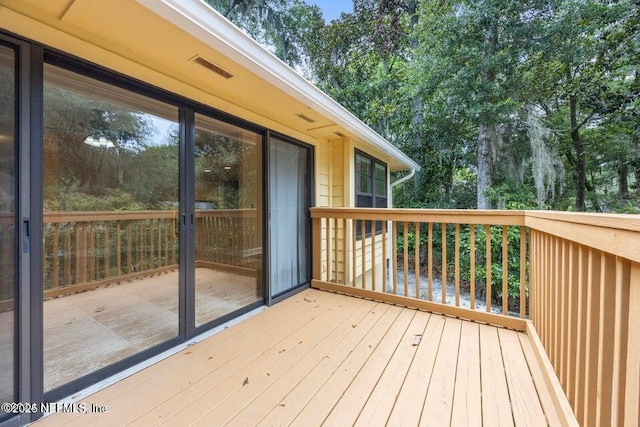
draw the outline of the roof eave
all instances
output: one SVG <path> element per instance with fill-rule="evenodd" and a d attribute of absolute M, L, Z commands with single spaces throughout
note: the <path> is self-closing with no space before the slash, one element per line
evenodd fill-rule
<path fill-rule="evenodd" d="M 414 161 L 365 124 L 354 115 L 307 80 L 270 52 L 265 49 L 219 13 L 201 1 L 159 0 L 135 0 L 140 4 L 225 55 L 232 58 L 239 64 L 289 95 L 307 105 L 339 126 L 396 160 L 408 169 L 420 170 L 420 166 Z"/>

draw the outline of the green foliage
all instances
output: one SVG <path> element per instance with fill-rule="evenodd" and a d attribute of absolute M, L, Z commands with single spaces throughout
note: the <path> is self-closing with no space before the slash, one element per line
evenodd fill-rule
<path fill-rule="evenodd" d="M 424 167 L 413 180 L 397 188 L 393 198 L 397 206 L 471 208 L 476 206 L 477 151 L 481 125 L 490 128 L 492 185 L 485 195 L 494 207 L 504 208 L 512 203 L 533 208 L 577 209 L 582 188 L 586 193 L 588 210 L 628 211 L 640 207 L 640 120 L 638 116 L 640 47 L 639 9 L 633 1 L 566 0 L 509 2 L 504 0 L 456 1 L 355 0 L 353 13 L 344 15 L 318 32 L 309 44 L 310 76 L 327 92 Z M 533 137 L 531 117 L 537 118 L 538 140 Z"/>
<path fill-rule="evenodd" d="M 507 227 L 507 234 L 508 249 L 507 258 L 508 295 L 516 301 L 520 298 L 520 227 Z M 490 230 L 491 242 L 491 273 L 492 295 L 495 302 L 500 302 L 503 294 L 503 265 L 502 242 L 502 226 L 492 226 Z M 486 227 L 477 225 L 475 230 L 476 264 L 476 283 L 486 283 Z M 465 227 L 461 232 L 460 255 L 462 266 L 470 265 L 471 241 L 469 228 Z M 461 267 L 461 279 L 467 281 L 471 279 L 470 269 Z"/>
<path fill-rule="evenodd" d="M 520 294 L 520 227 L 507 227 L 507 274 L 508 284 L 507 291 L 512 307 L 517 308 Z M 492 226 L 490 230 L 491 240 L 491 275 L 492 297 L 495 303 L 501 304 L 503 292 L 503 273 L 502 226 Z M 475 280 L 478 285 L 486 285 L 486 226 L 476 225 L 474 233 L 475 255 Z M 459 254 L 460 270 L 460 277 L 463 283 L 469 284 L 471 279 L 471 225 L 460 225 L 460 250 Z M 435 223 L 433 227 L 433 234 L 431 239 L 433 264 L 432 268 L 439 277 L 442 264 L 442 225 Z M 406 239 L 407 252 L 413 257 L 416 247 L 416 233 L 414 229 L 408 232 L 405 240 L 402 226 L 400 226 L 396 243 L 396 247 L 399 259 L 402 263 Z M 452 279 L 455 269 L 455 229 L 453 225 L 449 225 L 446 230 L 447 248 L 446 253 L 448 278 Z M 420 234 L 420 260 L 423 267 L 428 268 L 428 257 L 427 250 L 429 242 L 428 228 L 423 224 Z"/>
<path fill-rule="evenodd" d="M 304 52 L 308 51 L 309 40 L 320 30 L 324 23 L 320 9 L 301 0 L 205 0 L 208 4 L 226 17 L 282 60 L 292 67 L 305 67 L 307 58 Z"/>
<path fill-rule="evenodd" d="M 77 191 L 67 191 L 60 193 L 59 197 L 51 198 L 45 198 L 44 203 L 44 211 L 109 211 L 132 210 L 141 210 L 145 208 L 144 204 L 135 200 L 131 194 L 126 193 L 119 189 L 108 190 L 104 195 L 98 196 L 88 194 Z M 47 188 L 44 193 L 47 194 Z"/>

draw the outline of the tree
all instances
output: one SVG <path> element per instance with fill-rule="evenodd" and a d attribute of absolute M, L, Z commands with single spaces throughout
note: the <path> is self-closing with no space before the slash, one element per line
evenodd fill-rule
<path fill-rule="evenodd" d="M 532 14 L 538 6 L 536 1 L 509 2 L 500 0 L 466 1 L 434 1 L 421 3 L 419 24 L 416 29 L 419 42 L 416 65 L 415 76 L 427 103 L 432 99 L 447 99 L 446 105 L 454 107 L 475 130 L 474 149 L 476 153 L 477 208 L 491 208 L 491 203 L 488 190 L 494 185 L 495 161 L 501 152 L 509 149 L 503 144 L 513 138 L 504 134 L 506 129 L 522 129 L 513 123 L 521 120 L 518 114 L 526 107 L 526 101 L 521 93 L 522 83 L 519 67 L 527 51 L 536 22 Z"/>
<path fill-rule="evenodd" d="M 550 118 L 555 115 L 569 116 L 562 126 L 566 129 L 570 139 L 564 144 L 564 153 L 572 174 L 575 197 L 575 210 L 586 211 L 586 195 L 591 193 L 593 210 L 600 210 L 593 181 L 588 178 L 590 157 L 599 155 L 585 145 L 584 130 L 598 128 L 609 118 L 622 112 L 638 97 L 638 85 L 631 76 L 638 63 L 638 8 L 630 1 L 565 0 L 549 2 L 548 13 L 537 44 L 537 49 L 527 62 L 527 67 L 531 70 L 528 82 L 534 89 L 536 101 Z M 624 178 L 619 181 L 624 185 Z"/>
<path fill-rule="evenodd" d="M 294 68 L 299 67 L 306 68 L 306 52 L 309 39 L 324 25 L 321 12 L 318 6 L 309 5 L 302 0 L 206 0 L 206 2 L 289 65 Z"/>

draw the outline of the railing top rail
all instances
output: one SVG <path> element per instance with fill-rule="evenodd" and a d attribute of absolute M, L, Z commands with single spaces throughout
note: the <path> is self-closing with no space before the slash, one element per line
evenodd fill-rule
<path fill-rule="evenodd" d="M 160 219 L 169 219 L 177 217 L 179 211 L 167 210 L 147 210 L 143 211 L 75 211 L 53 212 L 45 212 L 43 215 L 43 223 L 50 223 L 83 222 L 92 221 L 106 221 L 129 220 Z"/>
<path fill-rule="evenodd" d="M 524 211 L 488 210 L 469 210 L 453 209 L 449 210 L 433 209 L 405 209 L 347 208 L 310 208 L 311 218 L 338 218 L 385 221 L 436 222 L 467 224 L 516 225 L 524 225 Z"/>
<path fill-rule="evenodd" d="M 526 218 L 539 218 L 546 219 L 568 223 L 580 224 L 624 230 L 640 232 L 640 215 L 624 214 L 595 213 L 573 212 L 548 211 L 525 211 Z"/>
<path fill-rule="evenodd" d="M 575 242 L 585 246 L 591 248 L 640 263 L 640 216 L 634 215 L 623 215 L 555 212 L 534 211 L 526 213 L 525 224 L 529 229 L 541 232 Z"/>
<path fill-rule="evenodd" d="M 179 214 L 177 210 L 143 210 L 141 211 L 75 211 L 53 212 L 44 212 L 43 219 L 44 224 L 53 223 L 83 222 L 98 221 L 114 221 L 135 220 L 158 219 L 175 219 Z M 219 209 L 217 210 L 200 210 L 196 212 L 196 217 L 255 217 L 257 212 L 256 209 Z"/>
<path fill-rule="evenodd" d="M 524 225 L 530 229 L 546 233 L 640 263 L 640 215 L 633 215 L 544 211 L 476 210 L 397 209 L 349 208 L 311 208 L 311 218 L 341 218 L 365 220 L 450 223 L 500 225 Z"/>

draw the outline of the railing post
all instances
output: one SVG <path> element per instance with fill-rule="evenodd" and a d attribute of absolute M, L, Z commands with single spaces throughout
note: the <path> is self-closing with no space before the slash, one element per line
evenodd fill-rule
<path fill-rule="evenodd" d="M 312 279 L 317 280 L 321 280 L 322 265 L 321 242 L 321 218 L 312 218 Z"/>

